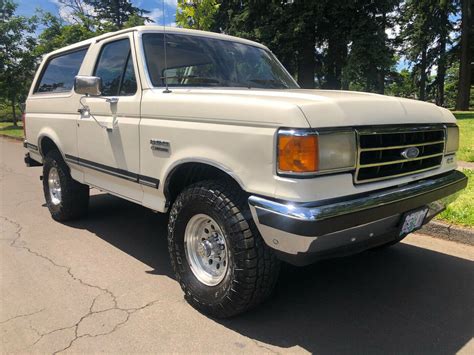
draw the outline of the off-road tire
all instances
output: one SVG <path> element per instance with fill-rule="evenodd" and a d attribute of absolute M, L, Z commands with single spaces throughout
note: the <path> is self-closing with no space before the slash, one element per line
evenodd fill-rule
<path fill-rule="evenodd" d="M 267 247 L 253 222 L 247 201 L 247 197 L 238 187 L 224 181 L 206 181 L 197 183 L 185 189 L 178 197 L 174 203 L 170 212 L 168 228 L 168 244 L 171 261 L 177 280 L 184 292 L 185 298 L 194 308 L 207 315 L 217 318 L 227 318 L 244 312 L 260 304 L 270 296 L 278 278 L 280 263 L 270 248 Z M 193 216 L 201 213 L 206 214 L 217 222 L 225 235 L 227 246 L 230 252 L 227 272 L 223 280 L 215 286 L 208 286 L 198 280 L 189 266 L 185 251 L 184 236 L 187 223 Z"/>
<path fill-rule="evenodd" d="M 56 150 L 52 150 L 46 154 L 43 163 L 43 190 L 47 206 L 53 219 L 61 222 L 78 219 L 87 215 L 89 200 L 89 187 L 72 179 L 69 168 L 64 161 L 60 152 Z M 61 201 L 58 205 L 52 203 L 49 189 L 48 180 L 50 169 L 54 167 L 57 169 L 61 188 Z"/>

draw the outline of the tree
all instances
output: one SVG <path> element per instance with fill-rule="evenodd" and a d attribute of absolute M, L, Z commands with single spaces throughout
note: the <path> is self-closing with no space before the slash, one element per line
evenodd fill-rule
<path fill-rule="evenodd" d="M 430 94 L 441 107 L 445 104 L 444 95 L 446 71 L 452 63 L 453 42 L 451 36 L 455 30 L 454 21 L 458 8 L 458 0 L 407 0 L 402 7 L 401 31 L 400 40 L 403 48 L 402 53 L 406 55 L 407 59 L 414 64 L 412 75 L 416 78 L 419 89 L 419 100 L 427 100 Z M 429 72 L 436 71 L 436 75 L 430 84 Z"/>
<path fill-rule="evenodd" d="M 60 7 L 61 18 L 70 24 L 84 25 L 87 29 L 92 30 L 92 25 L 91 20 L 94 14 L 94 10 L 92 6 L 88 4 L 86 0 L 57 0 L 57 2 Z"/>
<path fill-rule="evenodd" d="M 95 27 L 90 20 L 87 25 L 85 23 L 67 24 L 61 19 L 49 13 L 40 13 L 39 22 L 44 26 L 44 30 L 39 34 L 36 47 L 34 49 L 34 55 L 38 57 L 57 49 L 92 37 L 100 33 L 90 30 L 88 26 Z"/>
<path fill-rule="evenodd" d="M 176 23 L 181 27 L 194 29 L 208 31 L 211 29 L 214 23 L 214 18 L 219 8 L 219 5 L 216 0 L 179 0 L 178 3 L 176 13 Z"/>
<path fill-rule="evenodd" d="M 135 6 L 134 6 L 130 0 L 84 0 L 85 3 L 93 8 L 94 18 L 97 22 L 100 30 L 109 31 L 118 30 L 126 27 L 128 22 L 132 20 L 135 24 L 139 19 L 141 23 L 151 20 L 145 15 L 150 12 Z"/>
<path fill-rule="evenodd" d="M 432 30 L 435 36 L 434 51 L 434 61 L 437 67 L 436 76 L 434 83 L 435 99 L 437 105 L 441 106 L 445 106 L 445 87 L 446 73 L 448 68 L 453 62 L 455 58 L 452 54 L 453 50 L 453 41 L 450 36 L 455 30 L 455 23 L 450 18 L 458 12 L 458 0 L 438 0 L 437 4 L 433 8 L 433 14 L 434 20 Z"/>
<path fill-rule="evenodd" d="M 446 72 L 445 85 L 445 106 L 450 108 L 454 108 L 456 104 L 456 99 L 458 95 L 459 71 L 459 62 L 453 64 L 450 68 L 448 68 Z"/>
<path fill-rule="evenodd" d="M 355 7 L 354 2 L 347 2 L 326 0 L 322 2 L 318 2 L 319 6 L 313 10 L 319 16 L 315 18 L 316 44 L 317 51 L 321 53 L 320 58 L 321 65 L 317 74 L 321 87 L 327 89 L 343 89 L 343 69 L 347 64 L 347 60 L 351 33 L 351 29 L 355 24 L 353 15 Z M 347 82 L 344 88 L 348 87 Z"/>
<path fill-rule="evenodd" d="M 25 17 L 15 15 L 17 5 L 8 0 L 1 3 L 1 11 L 3 15 L 0 21 L 0 96 L 9 100 L 12 112 L 13 120 L 13 124 L 17 125 L 16 107 L 18 102 L 26 98 L 26 94 L 34 72 L 36 62 L 35 57 L 32 52 L 36 42 L 34 34 L 36 28 L 35 19 L 29 19 Z"/>
<path fill-rule="evenodd" d="M 444 106 L 444 95 L 445 97 L 444 89 L 447 64 L 447 59 L 446 46 L 449 39 L 449 33 L 452 28 L 451 23 L 449 20 L 449 2 L 446 0 L 440 0 L 439 6 L 436 10 L 436 17 L 438 20 L 435 25 L 436 28 L 439 35 L 437 50 L 437 64 L 436 87 L 436 104 L 440 106 Z"/>
<path fill-rule="evenodd" d="M 344 75 L 344 79 L 343 88 L 358 86 L 364 91 L 384 93 L 386 77 L 391 73 L 392 68 L 395 64 L 395 57 L 393 41 L 388 39 L 386 29 L 394 26 L 394 21 L 388 14 L 392 12 L 399 1 L 381 0 L 359 0 L 356 8 L 351 9 L 353 19 L 348 38 L 352 42 L 348 51 L 347 64 L 343 69 Z"/>
<path fill-rule="evenodd" d="M 401 31 L 400 38 L 403 42 L 403 47 L 402 52 L 410 62 L 414 63 L 414 65 L 412 73 L 416 79 L 419 90 L 418 98 L 424 101 L 427 97 L 426 92 L 428 77 L 428 72 L 432 65 L 431 61 L 433 49 L 431 45 L 435 41 L 435 36 L 432 30 L 434 20 L 433 9 L 437 0 L 407 0 L 400 11 L 404 14 L 401 19 Z"/>
<path fill-rule="evenodd" d="M 270 1 L 266 2 L 249 0 L 245 1 L 221 1 L 220 6 L 215 18 L 214 30 L 257 41 L 266 45 L 277 55 L 284 65 L 296 78 L 300 85 L 305 88 L 313 88 L 315 80 L 316 57 L 315 40 L 316 42 L 315 16 L 319 16 L 316 10 L 320 6 L 318 2 L 302 1 Z"/>
<path fill-rule="evenodd" d="M 459 73 L 458 94 L 456 102 L 456 110 L 469 110 L 469 101 L 472 82 L 472 66 L 474 47 L 474 29 L 473 31 L 474 23 L 472 18 L 473 14 L 473 5 L 472 0 L 462 0 L 462 14 L 461 37 L 461 45 L 460 64 Z"/>
<path fill-rule="evenodd" d="M 345 1 L 323 0 L 314 1 L 296 0 L 179 0 L 177 12 L 177 24 L 183 27 L 221 32 L 257 41 L 269 47 L 303 88 L 351 89 L 382 93 L 387 93 L 424 100 L 436 100 L 437 105 L 446 105 L 445 98 L 446 77 L 452 78 L 452 66 L 459 51 L 456 36 L 460 0 L 361 0 Z M 459 99 L 467 95 L 468 106 L 471 76 L 469 64 L 472 60 L 473 42 L 467 37 L 472 36 L 472 0 L 464 0 L 463 19 L 462 53 L 464 64 L 460 69 L 463 73 L 459 78 L 465 89 L 459 91 Z M 399 74 L 396 69 L 397 54 L 401 54 L 410 64 L 410 70 L 402 70 Z"/>
<path fill-rule="evenodd" d="M 416 89 L 413 78 L 410 71 L 405 68 L 398 73 L 394 75 L 393 82 L 388 85 L 387 90 L 387 94 L 394 96 L 406 98 L 412 98 L 412 99 L 416 98 Z"/>

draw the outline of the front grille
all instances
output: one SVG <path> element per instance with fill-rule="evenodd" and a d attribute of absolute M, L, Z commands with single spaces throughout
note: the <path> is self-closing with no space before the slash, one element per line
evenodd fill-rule
<path fill-rule="evenodd" d="M 362 130 L 358 130 L 358 156 L 357 167 L 355 175 L 355 183 L 362 183 L 370 182 L 398 177 L 416 173 L 436 168 L 440 166 L 442 161 L 445 143 L 445 131 L 444 127 L 431 128 L 426 127 L 424 128 L 417 128 L 383 129 L 374 131 Z M 417 147 L 419 154 L 415 157 L 409 158 L 404 157 L 402 153 L 412 147 Z"/>

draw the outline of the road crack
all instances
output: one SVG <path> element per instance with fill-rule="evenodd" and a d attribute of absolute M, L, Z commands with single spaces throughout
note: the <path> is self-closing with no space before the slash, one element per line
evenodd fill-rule
<path fill-rule="evenodd" d="M 80 317 L 79 320 L 70 326 L 58 328 L 45 333 L 41 333 L 30 324 L 30 328 L 39 336 L 30 347 L 32 347 L 41 341 L 44 337 L 63 330 L 74 329 L 74 336 L 70 341 L 67 346 L 61 349 L 54 351 L 53 354 L 59 353 L 68 349 L 78 340 L 85 337 L 94 338 L 111 334 L 117 330 L 128 322 L 132 314 L 149 307 L 160 301 L 158 300 L 153 300 L 140 307 L 122 308 L 118 306 L 117 297 L 113 292 L 106 288 L 89 283 L 74 275 L 71 267 L 59 264 L 51 258 L 40 253 L 32 249 L 26 245 L 20 245 L 19 242 L 22 236 L 23 227 L 17 222 L 4 216 L 0 217 L 15 227 L 13 233 L 17 236 L 11 241 L 10 246 L 18 249 L 22 249 L 35 256 L 47 261 L 55 267 L 62 269 L 67 273 L 72 280 L 80 283 L 81 285 L 98 290 L 99 294 L 95 296 L 90 305 L 87 313 Z M 113 310 L 119 310 L 127 313 L 125 319 L 115 324 L 111 330 L 107 332 L 95 334 L 78 334 L 79 327 L 83 321 L 93 315 L 110 311 Z M 109 295 L 112 299 L 112 306 L 107 308 L 96 311 L 92 310 L 98 298 L 105 294 Z M 20 315 L 4 321 L 4 323 L 16 318 L 29 316 L 43 311 L 45 309 L 28 314 Z"/>
<path fill-rule="evenodd" d="M 25 314 L 21 314 L 10 318 L 3 321 L 0 321 L 0 324 L 4 324 L 13 320 L 20 318 L 28 317 L 36 314 L 40 313 L 46 309 L 44 308 L 40 309 L 40 310 Z"/>
<path fill-rule="evenodd" d="M 159 302 L 159 300 L 156 300 L 149 302 L 143 306 L 135 308 L 121 308 L 117 306 L 107 309 L 99 311 L 92 311 L 93 306 L 95 301 L 100 295 L 95 298 L 91 304 L 89 311 L 86 315 L 82 316 L 77 323 L 70 327 L 61 329 L 61 330 L 66 329 L 74 328 L 74 338 L 70 341 L 68 345 L 62 349 L 56 351 L 52 354 L 57 354 L 67 350 L 78 340 L 82 338 L 94 338 L 108 335 L 113 333 L 128 322 L 132 314 L 138 311 L 142 310 L 155 304 Z M 102 333 L 96 334 L 90 334 L 88 333 L 80 335 L 78 334 L 78 330 L 81 323 L 86 319 L 92 315 L 106 312 L 111 310 L 114 309 L 126 312 L 127 314 L 126 318 L 122 321 L 117 323 L 110 331 Z"/>

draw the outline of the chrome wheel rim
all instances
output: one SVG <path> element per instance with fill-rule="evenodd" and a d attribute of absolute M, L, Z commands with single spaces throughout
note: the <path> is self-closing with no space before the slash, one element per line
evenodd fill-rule
<path fill-rule="evenodd" d="M 197 214 L 190 219 L 187 224 L 184 237 L 185 249 L 186 258 L 194 275 L 199 281 L 208 286 L 214 286 L 220 283 L 224 278 L 228 269 L 228 260 L 229 254 L 224 234 L 216 221 L 207 215 L 203 214 Z"/>
<path fill-rule="evenodd" d="M 59 205 L 61 202 L 61 188 L 59 176 L 57 168 L 53 167 L 52 167 L 49 172 L 48 177 L 48 184 L 51 202 L 55 205 Z"/>

